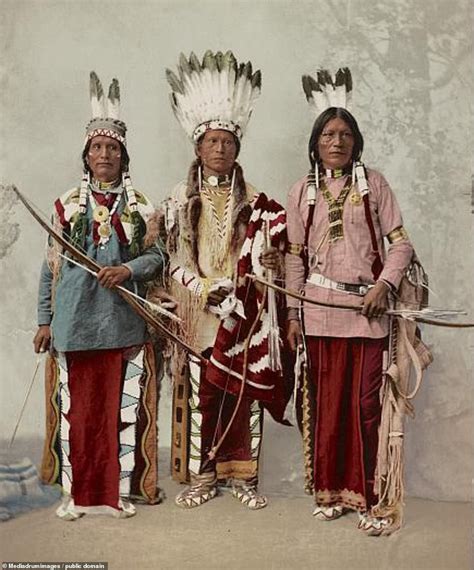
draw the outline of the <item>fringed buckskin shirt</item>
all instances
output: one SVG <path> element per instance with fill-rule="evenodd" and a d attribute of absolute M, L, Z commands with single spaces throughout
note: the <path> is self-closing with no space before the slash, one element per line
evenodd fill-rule
<path fill-rule="evenodd" d="M 321 192 L 317 192 L 316 204 L 308 241 L 310 266 L 309 277 L 314 271 L 334 281 L 352 284 L 374 284 L 371 266 L 374 259 L 369 228 L 365 215 L 363 201 L 350 197 L 358 192 L 356 186 L 351 189 L 344 204 L 343 215 L 343 238 L 329 244 L 329 235 L 323 239 L 328 230 L 328 206 Z M 401 213 L 395 197 L 386 180 L 379 172 L 367 168 L 367 177 L 369 188 L 369 202 L 379 250 L 384 266 L 379 278 L 397 289 L 413 253 L 413 248 L 407 237 L 395 241 L 385 250 L 384 238 L 403 225 Z M 305 334 L 310 336 L 382 338 L 388 334 L 388 317 L 368 319 L 355 311 L 321 307 L 304 303 L 304 320 Z M 363 297 L 345 292 L 327 289 L 304 282 L 304 269 L 302 257 L 293 253 L 286 253 L 286 287 L 297 292 L 304 291 L 305 296 L 315 300 L 332 303 L 357 305 L 362 304 Z M 288 239 L 290 244 L 303 245 L 308 211 L 306 184 L 307 176 L 294 184 L 289 193 L 287 212 Z M 327 187 L 335 199 L 347 181 L 347 175 L 339 178 L 324 179 Z M 289 318 L 297 318 L 299 301 L 288 296 Z"/>
<path fill-rule="evenodd" d="M 228 262 L 226 268 L 217 268 L 211 261 L 212 240 L 218 239 L 212 229 L 206 224 L 206 220 L 212 219 L 209 203 L 203 199 L 198 232 L 198 262 L 204 279 L 215 279 L 229 277 L 232 281 L 235 277 L 234 273 L 241 249 L 234 251 L 228 250 Z M 194 322 L 189 322 L 190 315 L 182 315 L 192 335 L 190 342 L 201 351 L 213 346 L 221 322 L 219 317 L 211 312 L 204 306 L 200 306 L 192 315 Z M 183 221 L 180 217 L 180 213 L 183 209 L 186 202 L 187 181 L 182 181 L 175 186 L 167 203 L 167 210 L 172 213 L 172 222 L 168 222 L 168 231 L 175 223 L 183 226 Z M 171 266 L 178 264 L 198 277 L 198 269 L 194 265 L 181 241 L 178 250 L 170 255 Z M 247 194 L 246 200 L 250 204 L 254 201 L 257 195 L 257 190 L 247 182 L 246 186 Z M 215 200 L 218 212 L 221 216 L 224 208 L 225 195 Z M 185 228 L 181 227 L 180 233 L 186 234 Z M 200 304 L 199 298 L 194 298 L 193 302 Z M 173 289 L 173 295 L 179 295 L 177 291 Z"/>

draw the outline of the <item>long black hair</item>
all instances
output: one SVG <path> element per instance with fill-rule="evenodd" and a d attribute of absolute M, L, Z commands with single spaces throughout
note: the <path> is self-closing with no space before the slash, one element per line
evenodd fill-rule
<path fill-rule="evenodd" d="M 129 166 L 130 160 L 128 152 L 125 146 L 122 142 L 118 141 L 121 151 L 121 173 L 129 171 Z M 90 148 L 91 142 L 94 139 L 89 139 L 86 144 L 82 153 L 82 159 L 84 171 L 92 174 L 91 170 L 87 162 L 87 156 Z"/>
<path fill-rule="evenodd" d="M 321 113 L 317 118 L 313 126 L 308 146 L 308 151 L 311 167 L 314 168 L 316 160 L 319 162 L 318 144 L 319 138 L 328 122 L 333 119 L 339 118 L 346 122 L 350 128 L 354 137 L 354 145 L 351 160 L 359 160 L 362 154 L 364 143 L 363 137 L 360 131 L 357 121 L 351 113 L 345 109 L 340 107 L 330 107 Z"/>

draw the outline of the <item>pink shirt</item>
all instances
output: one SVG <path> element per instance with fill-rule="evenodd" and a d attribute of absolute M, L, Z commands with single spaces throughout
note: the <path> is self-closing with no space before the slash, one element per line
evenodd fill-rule
<path fill-rule="evenodd" d="M 373 258 L 370 234 L 362 202 L 357 203 L 351 202 L 352 188 L 345 202 L 343 214 L 343 238 L 330 244 L 327 235 L 315 256 L 315 250 L 328 230 L 328 208 L 321 191 L 317 193 L 315 212 L 309 235 L 310 274 L 316 272 L 334 281 L 355 284 L 374 284 L 371 268 Z M 395 229 L 403 225 L 400 210 L 394 195 L 384 177 L 376 171 L 367 168 L 367 177 L 369 188 L 369 201 L 380 254 L 385 267 L 379 278 L 390 283 L 397 288 L 413 253 L 413 248 L 408 240 L 396 241 L 385 251 L 383 238 Z M 320 307 L 304 303 L 305 334 L 318 336 L 382 338 L 388 334 L 388 317 L 368 319 L 355 311 Z M 304 282 L 304 269 L 301 257 L 293 254 L 286 254 L 286 288 L 298 291 L 304 290 L 306 297 L 327 302 L 356 305 L 362 303 L 363 297 L 348 293 L 326 289 Z M 287 212 L 288 239 L 291 244 L 304 244 L 305 225 L 309 209 L 306 198 L 306 176 L 291 188 L 288 199 Z M 333 197 L 337 197 L 347 180 L 347 176 L 337 179 L 326 179 L 326 184 Z M 299 300 L 288 297 L 288 308 L 299 307 Z"/>

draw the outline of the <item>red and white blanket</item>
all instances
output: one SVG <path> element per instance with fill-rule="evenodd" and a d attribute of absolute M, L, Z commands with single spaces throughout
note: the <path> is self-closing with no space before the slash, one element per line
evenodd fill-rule
<path fill-rule="evenodd" d="M 237 276 L 236 297 L 242 302 L 245 312 L 245 319 L 233 313 L 221 322 L 206 373 L 207 379 L 221 389 L 235 395 L 239 394 L 243 376 L 246 340 L 258 314 L 260 303 L 265 300 L 253 281 L 245 278 L 246 273 L 264 276 L 264 270 L 258 258 L 265 248 L 265 223 L 268 227 L 271 245 L 280 249 L 280 245 L 286 240 L 286 212 L 276 201 L 269 199 L 262 192 L 254 203 L 246 234 L 237 265 Z M 288 399 L 285 395 L 282 372 L 271 370 L 269 364 L 269 315 L 265 306 L 251 336 L 248 346 L 245 379 L 245 396 L 251 399 L 261 401 L 277 421 L 282 421 L 284 410 Z M 281 318 L 283 323 L 285 306 L 281 306 Z"/>

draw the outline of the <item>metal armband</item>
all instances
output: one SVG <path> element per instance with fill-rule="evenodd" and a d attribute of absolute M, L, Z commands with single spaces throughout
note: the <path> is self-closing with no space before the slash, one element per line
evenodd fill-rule
<path fill-rule="evenodd" d="M 298 256 L 301 256 L 305 247 L 301 244 L 299 244 L 289 243 L 287 247 L 287 253 Z"/>
<path fill-rule="evenodd" d="M 409 239 L 406 231 L 403 226 L 401 226 L 391 231 L 387 236 L 388 240 L 390 244 L 396 243 L 402 241 L 406 241 Z"/>

